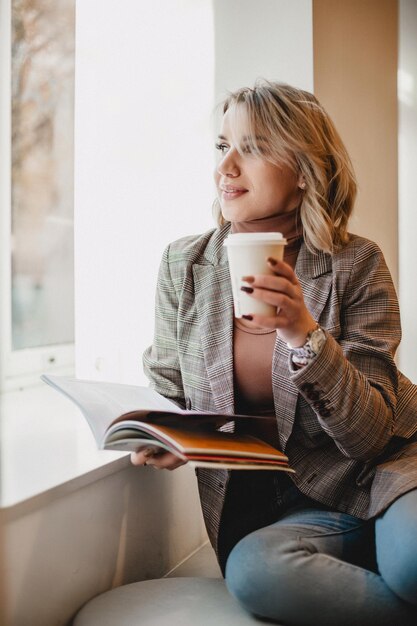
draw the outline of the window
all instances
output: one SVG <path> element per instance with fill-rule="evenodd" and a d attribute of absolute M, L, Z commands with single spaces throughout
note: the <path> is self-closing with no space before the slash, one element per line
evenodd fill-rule
<path fill-rule="evenodd" d="M 73 140 L 74 90 L 75 0 L 2 0 L 1 11 L 2 33 L 1 76 L 2 80 L 1 159 L 2 206 L 1 279 L 2 322 L 1 327 L 2 363 L 2 386 L 7 388 L 38 378 L 40 371 L 70 367 L 73 360 L 74 322 L 73 255 L 73 174 L 74 152 Z"/>

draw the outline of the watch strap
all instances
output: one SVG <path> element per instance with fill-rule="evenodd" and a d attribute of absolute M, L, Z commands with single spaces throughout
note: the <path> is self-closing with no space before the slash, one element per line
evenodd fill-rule
<path fill-rule="evenodd" d="M 307 365 L 315 359 L 321 351 L 326 340 L 326 335 L 321 327 L 317 323 L 317 327 L 309 333 L 303 346 L 294 348 L 295 347 L 288 346 L 290 349 L 291 362 L 298 367 L 303 367 Z"/>

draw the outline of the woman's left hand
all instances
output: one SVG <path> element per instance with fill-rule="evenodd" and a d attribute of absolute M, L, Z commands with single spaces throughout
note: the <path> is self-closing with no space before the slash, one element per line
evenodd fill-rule
<path fill-rule="evenodd" d="M 251 314 L 253 325 L 264 328 L 275 328 L 279 337 L 292 347 L 298 347 L 304 345 L 308 334 L 317 326 L 316 322 L 306 307 L 301 286 L 292 268 L 284 262 L 269 257 L 268 262 L 275 275 L 263 275 L 246 276 L 242 278 L 253 291 L 248 293 L 248 287 L 243 287 L 244 291 L 253 298 L 263 301 L 276 307 L 278 313 L 274 316 L 267 316 L 256 314 Z"/>
<path fill-rule="evenodd" d="M 179 457 L 169 452 L 162 450 L 156 451 L 151 448 L 145 448 L 131 453 L 131 464 L 138 466 L 151 466 L 158 469 L 167 469 L 171 471 L 187 463 L 187 460 L 180 459 Z"/>

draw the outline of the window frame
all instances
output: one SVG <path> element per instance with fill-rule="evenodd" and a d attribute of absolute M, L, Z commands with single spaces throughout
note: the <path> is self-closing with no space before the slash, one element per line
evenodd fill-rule
<path fill-rule="evenodd" d="M 12 0 L 0 0 L 0 196 L 0 391 L 24 388 L 38 383 L 40 374 L 47 372 L 72 375 L 74 371 L 74 360 L 75 348 L 74 343 L 60 344 L 13 350 L 12 343 L 12 284 L 11 271 L 12 236 L 11 171 L 11 33 Z"/>

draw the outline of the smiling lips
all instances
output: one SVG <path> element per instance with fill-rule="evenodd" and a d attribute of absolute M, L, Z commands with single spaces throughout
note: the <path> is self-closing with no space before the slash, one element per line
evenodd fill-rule
<path fill-rule="evenodd" d="M 239 197 L 248 191 L 247 189 L 230 185 L 221 185 L 220 188 L 222 195 L 223 200 L 232 200 Z"/>

